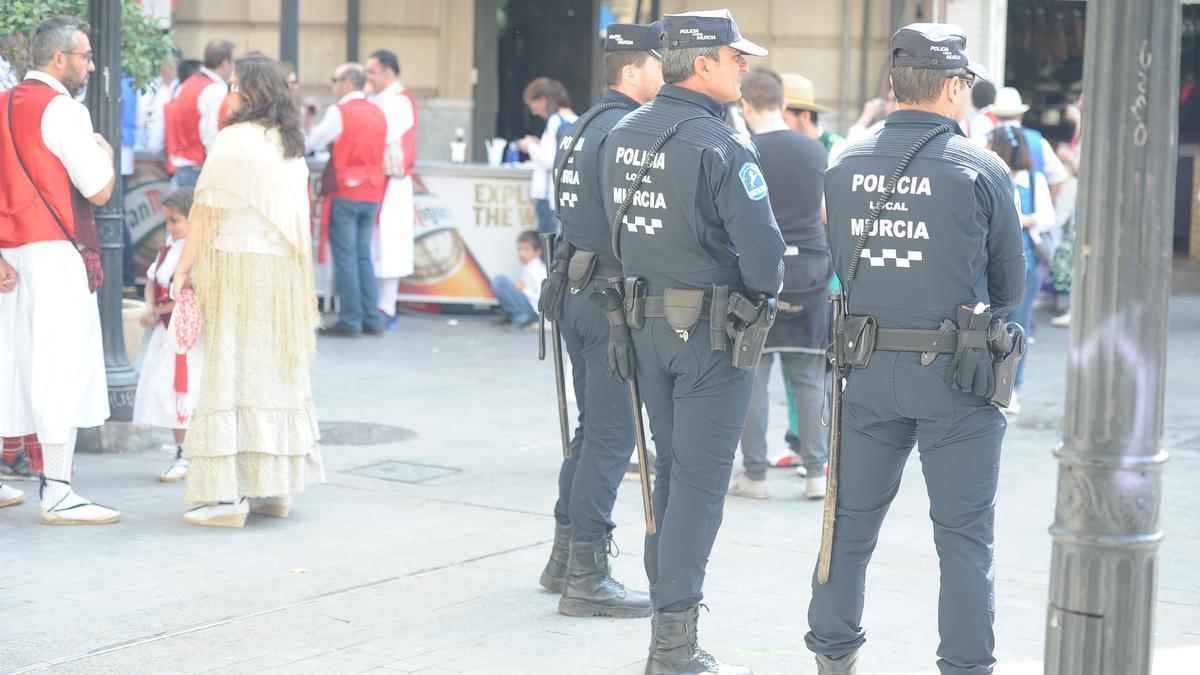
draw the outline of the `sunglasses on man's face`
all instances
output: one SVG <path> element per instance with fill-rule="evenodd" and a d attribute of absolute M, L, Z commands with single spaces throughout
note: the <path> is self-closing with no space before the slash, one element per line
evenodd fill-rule
<path fill-rule="evenodd" d="M 965 75 L 955 75 L 949 77 L 959 80 L 965 84 L 967 89 L 970 90 L 974 86 L 976 79 L 973 77 Z"/>

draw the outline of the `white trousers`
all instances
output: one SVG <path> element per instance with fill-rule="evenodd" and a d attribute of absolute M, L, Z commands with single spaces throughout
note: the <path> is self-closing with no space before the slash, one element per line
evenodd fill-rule
<path fill-rule="evenodd" d="M 0 436 L 11 437 L 37 433 L 42 444 L 67 444 L 72 429 L 100 426 L 110 415 L 97 298 L 88 291 L 86 273 L 81 257 L 69 241 L 36 242 L 15 248 L 0 249 L 0 254 L 19 274 L 15 289 L 0 295 Z"/>

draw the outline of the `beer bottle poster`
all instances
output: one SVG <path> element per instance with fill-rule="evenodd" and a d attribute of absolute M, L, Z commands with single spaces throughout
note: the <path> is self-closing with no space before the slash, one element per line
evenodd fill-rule
<path fill-rule="evenodd" d="M 501 273 L 516 280 L 521 272 L 516 253 L 516 239 L 520 232 L 536 228 L 536 217 L 529 193 L 529 170 L 513 168 L 502 169 L 418 167 L 414 180 L 414 274 L 401 280 L 399 299 L 403 302 L 469 305 L 496 305 L 490 280 Z"/>

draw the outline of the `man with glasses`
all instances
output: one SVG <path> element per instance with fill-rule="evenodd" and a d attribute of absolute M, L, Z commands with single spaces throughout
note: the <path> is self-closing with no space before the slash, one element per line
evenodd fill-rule
<path fill-rule="evenodd" d="M 387 120 L 380 108 L 368 101 L 363 90 L 367 82 L 364 68 L 356 63 L 347 63 L 337 68 L 332 79 L 332 92 L 339 102 L 329 107 L 306 141 L 306 150 L 310 152 L 330 147 L 330 156 L 321 181 L 322 213 L 320 256 L 324 258 L 327 245 L 332 250 L 336 288 L 340 303 L 340 314 L 335 325 L 320 329 L 321 335 L 341 337 L 382 334 L 381 318 L 377 308 L 377 283 L 371 255 L 372 232 L 386 188 L 385 159 Z"/>
<path fill-rule="evenodd" d="M 89 205 L 104 205 L 111 196 L 115 180 L 113 148 L 93 130 L 88 110 L 72 98 L 84 87 L 94 67 L 87 24 L 75 17 L 55 16 L 38 25 L 31 40 L 32 67 L 21 84 L 0 95 L 0 257 L 0 436 L 11 437 L 36 433 L 42 444 L 41 517 L 45 524 L 104 524 L 119 521 L 120 512 L 91 502 L 72 491 L 71 480 L 77 428 L 101 426 L 110 414 L 98 306 L 89 286 L 97 285 L 99 239 Z M 0 484 L 0 506 L 14 505 L 24 499 L 19 490 Z"/>
<path fill-rule="evenodd" d="M 203 65 L 181 85 L 177 97 L 166 108 L 166 137 L 168 168 L 174 170 L 174 181 L 177 187 L 194 187 L 207 153 L 219 130 L 228 92 L 227 83 L 234 70 L 234 44 L 225 40 L 213 40 L 205 47 Z"/>
<path fill-rule="evenodd" d="M 945 24 L 912 24 L 896 32 L 891 39 L 891 83 L 900 105 L 876 136 L 851 144 L 824 176 L 829 238 L 834 265 L 845 291 L 845 326 L 874 324 L 874 346 L 852 330 L 834 346 L 850 360 L 842 396 L 841 441 L 837 454 L 836 514 L 827 582 L 814 575 L 807 641 L 822 675 L 854 673 L 865 633 L 861 625 L 866 569 L 910 451 L 918 444 L 941 571 L 938 666 L 942 675 L 991 673 L 994 663 L 993 526 L 1000 452 L 1007 419 L 992 401 L 1002 401 L 984 329 L 1007 314 L 1021 300 L 1026 268 L 1010 173 L 997 157 L 964 137 L 955 120 L 963 118 L 975 77 L 987 77 L 983 68 L 969 60 L 962 30 Z M 889 199 L 890 178 L 908 155 L 912 157 Z"/>

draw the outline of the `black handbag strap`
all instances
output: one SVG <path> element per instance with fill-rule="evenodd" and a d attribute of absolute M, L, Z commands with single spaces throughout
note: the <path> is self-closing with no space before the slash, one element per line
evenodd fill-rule
<path fill-rule="evenodd" d="M 65 224 L 38 186 L 24 162 L 18 147 L 13 124 L 13 101 L 17 90 L 15 86 L 9 93 L 7 108 L 8 124 L 12 146 L 20 167 L 47 209 L 51 214 L 62 232 L 82 255 L 81 247 L 70 233 Z"/>

